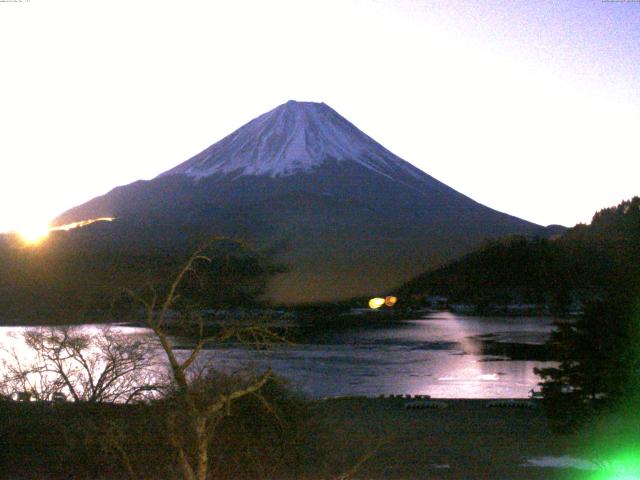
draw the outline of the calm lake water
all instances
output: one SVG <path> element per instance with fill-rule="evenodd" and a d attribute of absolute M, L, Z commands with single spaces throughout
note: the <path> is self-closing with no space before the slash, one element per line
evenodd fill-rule
<path fill-rule="evenodd" d="M 271 365 L 275 372 L 288 379 L 296 387 L 311 397 L 355 395 L 376 396 L 382 394 L 425 394 L 442 398 L 497 398 L 526 397 L 532 388 L 537 388 L 538 378 L 533 371 L 534 367 L 549 366 L 551 362 L 513 360 L 481 354 L 477 336 L 491 335 L 494 340 L 519 343 L 543 344 L 552 329 L 552 320 L 548 318 L 495 318 L 460 316 L 445 311 L 427 315 L 420 319 L 403 321 L 392 326 L 359 328 L 327 333 L 309 343 L 276 347 L 268 352 L 250 352 L 238 347 L 213 348 L 202 353 L 221 370 L 234 371 L 247 363 L 258 369 Z M 23 327 L 0 327 L 0 344 L 19 344 L 11 334 L 19 333 Z M 144 328 L 118 327 L 121 331 L 136 335 L 145 334 Z"/>

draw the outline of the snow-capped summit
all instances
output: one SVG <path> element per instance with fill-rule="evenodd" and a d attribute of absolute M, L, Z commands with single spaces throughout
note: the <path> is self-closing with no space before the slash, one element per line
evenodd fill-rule
<path fill-rule="evenodd" d="M 361 131 L 325 103 L 299 102 L 291 100 L 256 118 L 205 150 L 178 166 L 160 175 L 184 174 L 198 179 L 220 173 L 235 173 L 239 175 L 249 175 L 286 176 L 302 172 L 309 172 L 326 161 L 354 161 L 371 170 L 387 176 L 399 169 L 416 176 L 415 168 L 395 155 Z"/>

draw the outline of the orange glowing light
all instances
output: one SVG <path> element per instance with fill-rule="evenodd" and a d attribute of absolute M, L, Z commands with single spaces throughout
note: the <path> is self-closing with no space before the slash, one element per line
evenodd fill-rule
<path fill-rule="evenodd" d="M 376 297 L 369 300 L 369 307 L 372 309 L 377 309 L 384 305 L 385 303 L 385 299 L 377 297 Z"/>
<path fill-rule="evenodd" d="M 397 302 L 397 297 L 393 296 L 387 296 L 384 302 L 387 307 L 393 307 Z"/>

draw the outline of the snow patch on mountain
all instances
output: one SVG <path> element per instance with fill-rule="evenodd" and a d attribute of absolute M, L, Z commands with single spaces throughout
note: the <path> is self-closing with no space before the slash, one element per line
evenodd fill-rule
<path fill-rule="evenodd" d="M 388 177 L 392 176 L 400 170 L 416 178 L 422 177 L 424 173 L 398 157 L 368 136 L 324 103 L 289 101 L 251 121 L 223 139 L 180 165 L 160 175 L 183 174 L 198 179 L 221 173 L 236 173 L 240 175 L 250 175 L 287 176 L 302 172 L 309 172 L 327 161 L 354 161 L 366 168 Z"/>

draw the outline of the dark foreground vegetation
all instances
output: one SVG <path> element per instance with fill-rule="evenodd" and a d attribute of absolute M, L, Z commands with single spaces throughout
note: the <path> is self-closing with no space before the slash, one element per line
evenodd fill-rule
<path fill-rule="evenodd" d="M 550 337 L 549 345 L 559 365 L 535 370 L 542 380 L 541 384 L 548 416 L 555 429 L 562 431 L 574 431 L 601 417 L 634 405 L 640 408 L 640 298 L 637 290 L 606 292 L 604 297 L 587 303 L 585 311 L 575 322 L 560 322 Z M 640 433 L 636 440 L 635 450 L 640 454 Z M 639 418 L 635 413 L 633 419 Z"/>
<path fill-rule="evenodd" d="M 188 414 L 176 399 L 168 398 L 150 403 L 124 404 L 81 402 L 0 402 L 0 447 L 1 478 L 98 478 L 113 479 L 138 478 L 159 479 L 182 478 L 174 442 L 178 439 L 189 446 Z M 299 469 L 304 465 L 317 470 L 311 450 L 301 448 L 300 440 L 308 422 L 307 405 L 273 380 L 262 388 L 261 397 L 248 397 L 229 405 L 229 410 L 210 433 L 209 448 L 213 453 L 210 462 L 210 478 L 284 478 L 299 478 Z M 186 447 L 185 455 L 196 456 L 196 451 Z"/>
<path fill-rule="evenodd" d="M 566 471 L 522 466 L 530 459 L 547 455 L 561 455 L 568 452 L 568 438 L 554 435 L 549 431 L 541 409 L 486 408 L 487 401 L 448 401 L 448 408 L 431 410 L 406 410 L 402 399 L 364 399 L 358 398 L 305 402 L 275 383 L 266 387 L 264 395 L 273 407 L 269 411 L 259 400 L 248 398 L 234 405 L 230 415 L 221 422 L 211 443 L 213 469 L 209 478 L 232 479 L 319 479 L 357 478 L 380 479 L 460 479 L 479 478 L 562 479 Z M 58 404 L 3 402 L 0 406 L 3 469 L 0 478 L 23 479 L 166 479 L 177 478 L 175 454 L 165 420 L 174 410 L 170 404 L 162 402 L 152 405 L 94 405 L 83 403 Z"/>

